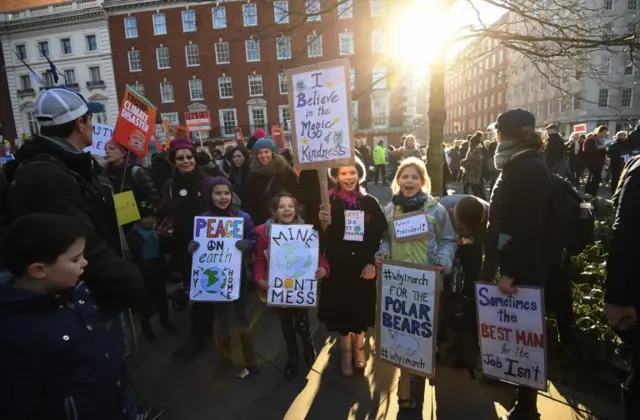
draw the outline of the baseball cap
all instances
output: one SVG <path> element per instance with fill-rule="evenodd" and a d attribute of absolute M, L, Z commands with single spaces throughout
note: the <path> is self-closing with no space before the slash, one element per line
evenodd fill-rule
<path fill-rule="evenodd" d="M 102 104 L 97 102 L 87 102 L 83 96 L 72 90 L 62 87 L 55 87 L 42 91 L 39 95 L 34 105 L 34 114 L 41 126 L 58 126 L 76 120 L 89 112 L 93 114 L 102 112 L 104 108 Z"/>
<path fill-rule="evenodd" d="M 519 131 L 524 127 L 531 127 L 531 129 L 535 129 L 536 123 L 535 117 L 532 113 L 521 108 L 512 108 L 498 115 L 495 125 L 495 129 L 502 132 L 511 133 Z"/>

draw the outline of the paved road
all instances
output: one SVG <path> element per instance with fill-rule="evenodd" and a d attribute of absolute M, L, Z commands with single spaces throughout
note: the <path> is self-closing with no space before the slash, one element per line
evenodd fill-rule
<path fill-rule="evenodd" d="M 340 373 L 339 351 L 335 339 L 314 321 L 315 340 L 319 356 L 311 371 L 302 370 L 294 381 L 285 381 L 283 374 L 286 352 L 277 316 L 254 297 L 251 302 L 254 340 L 262 369 L 260 374 L 246 380 L 238 380 L 232 376 L 220 382 L 213 381 L 213 373 L 218 360 L 218 353 L 209 342 L 207 350 L 190 363 L 183 363 L 172 358 L 172 352 L 187 336 L 189 325 L 187 312 L 171 314 L 180 332 L 173 336 L 159 331 L 155 343 L 142 343 L 130 359 L 133 377 L 141 398 L 156 402 L 162 401 L 167 405 L 166 420 L 300 420 L 385 419 L 495 420 L 510 404 L 514 396 L 512 387 L 486 383 L 479 375 L 473 380 L 465 370 L 454 370 L 438 367 L 434 388 L 427 385 L 419 395 L 425 396 L 422 408 L 408 414 L 398 412 L 396 397 L 397 378 L 395 369 L 375 361 L 371 355 L 371 339 L 367 349 L 369 356 L 367 367 L 364 372 L 351 378 L 343 378 Z M 616 420 L 620 418 L 618 409 L 591 396 L 582 395 L 572 390 L 553 386 L 540 399 L 539 406 L 545 420 L 554 420 L 598 418 Z M 391 197 L 388 188 L 372 186 L 371 190 L 384 205 Z M 598 417 L 575 411 L 571 405 L 596 413 Z M 233 360 L 241 360 L 237 340 L 233 352 Z M 310 318 L 316 320 L 315 311 Z"/>

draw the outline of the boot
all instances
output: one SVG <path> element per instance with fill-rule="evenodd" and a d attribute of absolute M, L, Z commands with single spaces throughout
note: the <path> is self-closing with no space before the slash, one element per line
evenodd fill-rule
<path fill-rule="evenodd" d="M 518 386 L 516 400 L 513 408 L 508 413 L 502 417 L 502 420 L 540 420 L 540 415 L 537 411 L 537 390 L 528 387 Z"/>
<path fill-rule="evenodd" d="M 307 313 L 305 309 L 305 312 L 301 312 L 297 320 L 297 331 L 300 336 L 302 340 L 303 346 L 303 352 L 305 363 L 310 370 L 313 366 L 317 357 L 317 353 L 313 342 L 311 332 L 310 325 Z"/>
<path fill-rule="evenodd" d="M 250 333 L 246 332 L 240 334 L 240 340 L 246 368 L 236 375 L 238 379 L 244 379 L 250 376 L 255 375 L 259 373 L 259 369 L 256 362 L 255 357 L 252 338 Z"/>
<path fill-rule="evenodd" d="M 352 354 L 352 341 L 351 334 L 347 334 L 346 336 L 340 335 L 339 340 L 341 351 L 341 368 L 342 372 L 345 377 L 350 377 L 353 375 Z"/>
<path fill-rule="evenodd" d="M 621 387 L 621 394 L 623 413 L 623 420 L 634 420 L 640 418 L 640 403 L 630 390 L 623 385 Z"/>
<path fill-rule="evenodd" d="M 288 358 L 284 373 L 286 380 L 292 380 L 297 374 L 298 369 L 299 353 L 297 342 L 297 338 L 296 333 L 292 325 L 289 329 L 289 327 L 282 324 L 282 332 L 286 342 Z"/>
<path fill-rule="evenodd" d="M 219 352 L 219 362 L 214 373 L 214 381 L 222 381 L 227 377 L 232 365 L 230 352 L 231 350 L 231 340 L 229 336 L 225 338 L 221 338 L 217 340 L 217 345 Z"/>
<path fill-rule="evenodd" d="M 362 332 L 357 334 L 352 334 L 352 341 L 354 356 L 354 364 L 355 368 L 360 369 L 364 369 L 366 366 L 366 359 L 364 349 L 365 334 L 366 333 Z"/>

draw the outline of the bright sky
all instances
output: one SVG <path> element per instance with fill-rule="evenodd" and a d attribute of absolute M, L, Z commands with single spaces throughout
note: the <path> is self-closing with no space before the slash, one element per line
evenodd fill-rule
<path fill-rule="evenodd" d="M 454 37 L 459 30 L 467 25 L 479 25 L 477 12 L 466 0 L 458 0 L 449 13 L 442 19 L 435 17 L 434 0 L 412 0 L 412 6 L 408 7 L 395 25 L 394 36 L 394 51 L 398 58 L 410 62 L 417 73 L 425 72 L 432 58 L 446 40 Z M 505 11 L 480 0 L 471 0 L 480 13 L 480 17 L 484 24 L 490 24 L 499 18 Z"/>

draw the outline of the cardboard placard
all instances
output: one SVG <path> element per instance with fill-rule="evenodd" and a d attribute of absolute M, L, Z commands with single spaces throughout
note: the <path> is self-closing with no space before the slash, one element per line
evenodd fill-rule
<path fill-rule="evenodd" d="M 85 152 L 89 152 L 95 156 L 105 156 L 105 147 L 107 142 L 112 139 L 114 131 L 114 127 L 98 123 L 93 123 L 93 128 L 92 145 L 87 147 L 82 150 Z"/>
<path fill-rule="evenodd" d="M 183 126 L 174 126 L 173 129 L 173 135 L 174 139 L 177 138 L 189 139 L 189 132 L 187 128 Z"/>
<path fill-rule="evenodd" d="M 238 299 L 240 290 L 242 260 L 243 256 L 241 251 L 236 248 L 236 242 L 244 238 L 244 219 L 240 217 L 211 217 L 199 216 L 194 219 L 194 229 L 193 240 L 198 242 L 200 246 L 193 255 L 192 260 L 190 299 L 196 301 L 233 301 Z"/>
<path fill-rule="evenodd" d="M 204 111 L 193 111 L 185 112 L 185 121 L 186 127 L 189 132 L 204 131 L 211 131 L 211 125 L 210 114 L 208 110 Z"/>
<path fill-rule="evenodd" d="M 378 288 L 378 301 L 376 313 L 376 357 L 383 362 L 389 363 L 419 376 L 430 377 L 435 376 L 435 364 L 440 273 L 429 269 L 428 266 L 385 259 L 378 271 L 377 284 Z"/>
<path fill-rule="evenodd" d="M 392 229 L 391 229 L 393 237 L 397 242 L 403 242 L 425 238 L 429 235 L 427 218 L 424 211 L 421 210 L 394 216 L 392 220 Z"/>
<path fill-rule="evenodd" d="M 317 303 L 317 282 L 314 277 L 319 264 L 319 235 L 312 225 L 290 225 L 272 224 L 270 233 L 269 251 L 265 255 L 269 262 L 269 288 L 267 294 L 267 306 L 286 307 L 309 308 L 315 307 Z"/>
<path fill-rule="evenodd" d="M 300 170 L 329 168 L 354 165 L 355 160 L 352 116 L 349 59 L 339 59 L 293 69 L 287 71 L 288 95 L 291 113 L 292 135 L 292 149 L 295 167 Z"/>
<path fill-rule="evenodd" d="M 141 218 L 133 192 L 130 190 L 113 195 L 116 213 L 119 226 L 122 226 L 136 221 Z"/>
<path fill-rule="evenodd" d="M 155 132 L 156 127 L 155 124 L 156 108 L 144 97 L 127 85 L 124 95 L 113 135 L 113 137 L 116 141 L 142 158 L 147 154 L 151 137 Z"/>
<path fill-rule="evenodd" d="M 547 391 L 547 342 L 544 312 L 544 292 L 542 288 L 517 286 L 518 292 L 510 296 L 502 294 L 495 283 L 475 283 L 479 335 L 484 375 L 507 382 Z"/>

